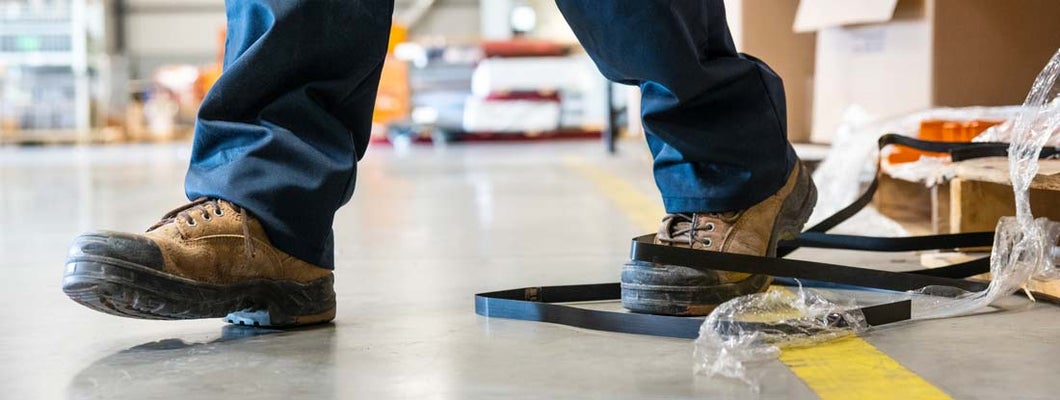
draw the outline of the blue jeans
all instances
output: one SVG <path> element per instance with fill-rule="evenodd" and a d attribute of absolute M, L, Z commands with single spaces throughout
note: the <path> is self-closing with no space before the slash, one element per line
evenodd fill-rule
<path fill-rule="evenodd" d="M 366 153 L 373 107 L 390 28 L 393 0 L 227 0 L 228 32 L 223 75 L 206 97 L 199 112 L 190 166 L 185 183 L 188 198 L 219 197 L 248 209 L 261 220 L 273 244 L 289 254 L 325 268 L 334 267 L 332 223 L 335 211 L 353 197 L 358 160 Z M 647 141 L 654 158 L 654 176 L 668 212 L 717 212 L 744 209 L 763 200 L 782 186 L 797 159 L 786 137 L 785 98 L 780 78 L 760 60 L 736 52 L 727 25 L 722 0 L 680 1 L 658 0 L 557 0 L 557 5 L 604 76 L 616 82 L 639 86 L 642 92 L 642 115 Z"/>

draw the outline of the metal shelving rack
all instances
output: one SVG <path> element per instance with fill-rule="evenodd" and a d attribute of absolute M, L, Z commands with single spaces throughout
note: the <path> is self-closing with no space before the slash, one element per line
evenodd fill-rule
<path fill-rule="evenodd" d="M 87 23 L 89 2 L 98 0 L 0 0 L 0 142 L 23 141 L 43 142 L 64 141 L 82 142 L 88 139 L 92 125 L 91 84 L 92 72 Z"/>

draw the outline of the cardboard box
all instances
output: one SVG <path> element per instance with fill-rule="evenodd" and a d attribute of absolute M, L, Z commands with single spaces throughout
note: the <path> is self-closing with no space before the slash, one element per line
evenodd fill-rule
<path fill-rule="evenodd" d="M 1060 29 L 1056 29 L 1056 20 L 1060 13 L 1060 0 L 801 0 L 793 29 L 797 32 L 817 32 L 812 115 L 812 142 L 829 142 L 849 107 L 858 106 L 872 117 L 883 118 L 937 106 L 985 106 L 1021 104 L 1037 74 L 1060 44 Z"/>

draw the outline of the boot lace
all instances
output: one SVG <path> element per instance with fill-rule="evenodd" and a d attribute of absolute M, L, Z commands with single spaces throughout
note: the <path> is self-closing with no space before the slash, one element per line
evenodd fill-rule
<path fill-rule="evenodd" d="M 675 213 L 667 216 L 666 218 L 671 219 L 668 224 L 668 237 L 657 237 L 660 242 L 666 244 L 678 244 L 692 246 L 696 241 L 707 247 L 713 246 L 712 239 L 706 235 L 697 235 L 697 232 L 713 232 L 716 228 L 716 223 L 713 221 L 709 221 L 703 224 L 698 224 L 700 217 L 704 213 Z M 719 221 L 725 218 L 735 218 L 740 213 L 736 212 L 723 213 L 711 212 L 705 214 L 711 218 Z"/>
<path fill-rule="evenodd" d="M 168 224 L 183 221 L 190 226 L 195 226 L 197 223 L 193 217 L 193 213 L 200 212 L 203 220 L 208 221 L 215 217 L 219 217 L 224 215 L 224 211 L 219 202 L 222 200 L 207 198 L 198 198 L 187 204 L 177 208 L 167 213 L 156 223 L 147 230 L 149 232 Z M 244 251 L 245 257 L 249 259 L 254 258 L 253 240 L 250 235 L 249 216 L 245 209 L 233 203 L 229 203 L 235 210 L 240 217 L 244 243 Z"/>

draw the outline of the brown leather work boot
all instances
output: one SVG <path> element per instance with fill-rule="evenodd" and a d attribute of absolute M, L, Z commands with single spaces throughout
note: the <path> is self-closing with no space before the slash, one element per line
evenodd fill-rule
<path fill-rule="evenodd" d="M 211 199 L 199 199 L 167 214 L 143 235 L 104 231 L 87 233 L 76 238 L 68 254 L 62 290 L 73 300 L 95 310 L 121 316 L 149 319 L 190 319 L 224 317 L 231 323 L 260 326 L 295 326 L 331 321 L 335 315 L 335 298 L 332 272 L 297 259 L 273 247 L 260 223 L 243 209 L 227 201 Z"/>
<path fill-rule="evenodd" d="M 797 162 L 785 185 L 771 197 L 745 210 L 721 213 L 670 214 L 665 217 L 654 243 L 701 250 L 774 257 L 778 241 L 793 238 L 800 233 L 816 202 L 816 190 L 809 173 Z M 773 280 L 770 276 L 702 269 L 635 261 L 630 261 L 623 269 L 621 280 L 623 306 L 631 311 L 656 314 L 691 316 L 708 314 L 719 304 L 735 297 L 765 290 Z"/>

